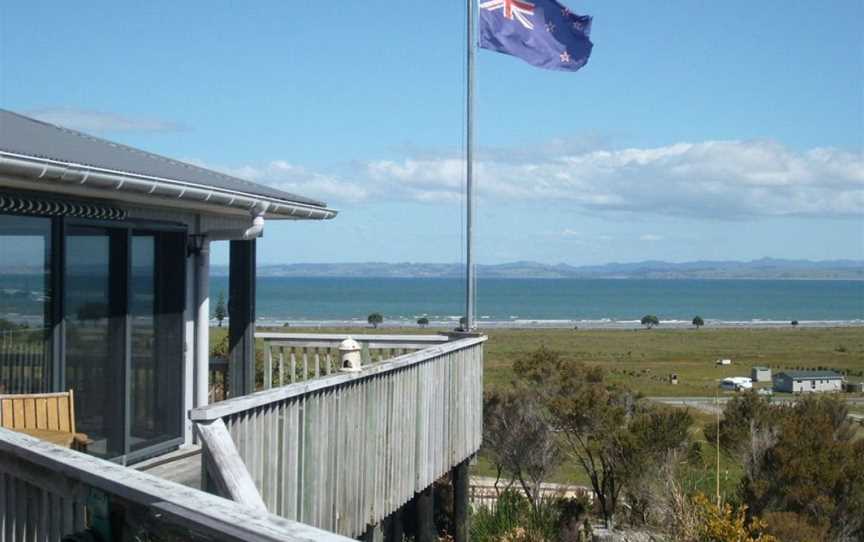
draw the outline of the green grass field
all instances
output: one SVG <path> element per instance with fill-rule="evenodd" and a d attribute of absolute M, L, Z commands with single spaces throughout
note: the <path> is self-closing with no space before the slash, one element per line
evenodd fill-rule
<path fill-rule="evenodd" d="M 609 380 L 622 383 L 648 396 L 714 396 L 720 379 L 730 376 L 750 376 L 750 368 L 755 365 L 771 367 L 773 372 L 797 368 L 815 369 L 820 367 L 852 372 L 849 380 L 863 380 L 859 373 L 864 373 L 864 328 L 795 328 L 781 329 L 698 329 L 581 330 L 555 329 L 509 329 L 484 331 L 490 337 L 486 347 L 486 388 L 505 384 L 513 378 L 512 365 L 514 361 L 541 346 L 562 352 L 571 359 L 604 367 L 608 372 Z M 382 328 L 323 329 L 279 328 L 273 331 L 300 332 L 345 332 L 353 334 L 374 333 L 435 333 L 430 329 Z M 733 362 L 732 366 L 717 367 L 714 362 L 717 358 L 730 358 Z M 678 385 L 669 384 L 668 376 L 673 373 L 678 375 Z"/>

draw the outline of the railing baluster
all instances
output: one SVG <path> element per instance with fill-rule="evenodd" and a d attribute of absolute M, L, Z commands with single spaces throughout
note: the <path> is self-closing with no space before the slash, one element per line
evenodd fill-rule
<path fill-rule="evenodd" d="M 278 380 L 279 386 L 285 385 L 284 376 L 284 365 L 285 361 L 284 356 L 284 347 L 280 346 L 279 348 L 278 365 Z"/>
<path fill-rule="evenodd" d="M 273 358 L 272 347 L 268 346 L 266 349 L 263 380 L 264 378 L 263 387 L 265 389 L 269 389 L 272 387 L 273 369 Z"/>

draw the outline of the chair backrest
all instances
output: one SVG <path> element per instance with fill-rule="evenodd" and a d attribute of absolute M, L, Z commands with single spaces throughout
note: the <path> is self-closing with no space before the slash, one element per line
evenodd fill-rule
<path fill-rule="evenodd" d="M 74 395 L 72 389 L 67 392 L 32 394 L 0 395 L 0 427 L 11 429 L 40 429 L 64 432 L 75 433 Z"/>

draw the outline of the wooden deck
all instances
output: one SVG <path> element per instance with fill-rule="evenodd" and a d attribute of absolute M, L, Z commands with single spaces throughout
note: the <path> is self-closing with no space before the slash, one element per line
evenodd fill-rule
<path fill-rule="evenodd" d="M 189 448 L 177 450 L 137 464 L 133 465 L 132 468 L 169 481 L 175 482 L 194 489 L 202 489 L 201 478 L 201 463 L 202 459 L 201 448 L 196 446 Z"/>

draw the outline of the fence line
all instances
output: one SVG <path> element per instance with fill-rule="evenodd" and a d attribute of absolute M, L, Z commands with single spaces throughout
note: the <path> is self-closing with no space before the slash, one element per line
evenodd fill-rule
<path fill-rule="evenodd" d="M 441 335 L 381 335 L 301 334 L 261 332 L 255 334 L 256 339 L 265 341 L 263 373 L 256 383 L 256 389 L 268 389 L 274 386 L 281 386 L 332 374 L 340 369 L 340 354 L 338 348 L 340 343 L 350 336 L 362 346 L 363 365 L 382 362 L 389 359 L 438 344 L 447 343 L 448 337 Z"/>
<path fill-rule="evenodd" d="M 358 373 L 339 373 L 239 397 L 190 411 L 190 418 L 199 425 L 222 419 L 268 510 L 281 516 L 353 537 L 364 533 L 368 525 L 376 524 L 479 449 L 482 438 L 482 381 L 484 336 L 449 342 L 368 366 Z"/>

